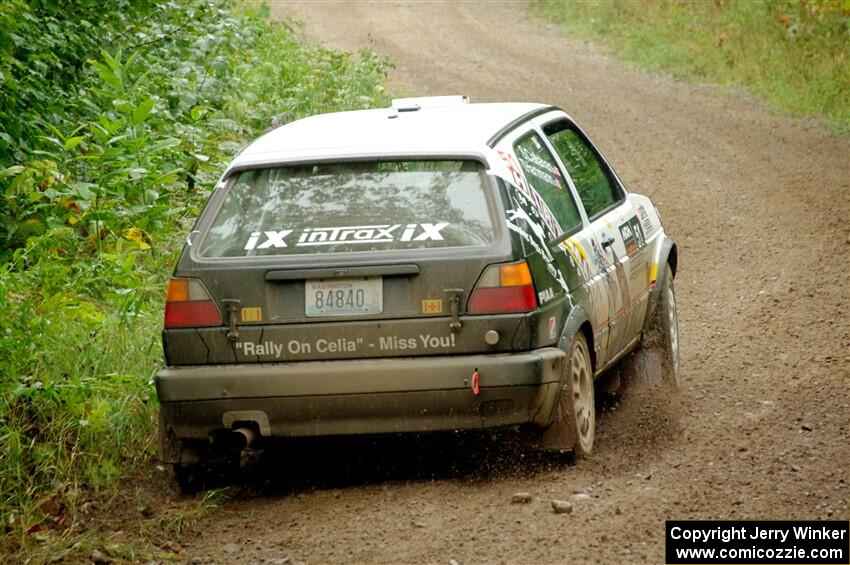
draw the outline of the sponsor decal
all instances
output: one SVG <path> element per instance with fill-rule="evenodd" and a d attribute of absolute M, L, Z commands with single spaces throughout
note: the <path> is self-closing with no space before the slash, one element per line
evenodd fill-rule
<path fill-rule="evenodd" d="M 549 338 L 554 340 L 557 336 L 557 323 L 556 318 L 553 316 L 548 318 Z"/>
<path fill-rule="evenodd" d="M 524 175 L 516 159 L 513 154 L 502 151 L 498 152 L 512 176 L 512 184 L 519 190 L 515 193 L 525 201 L 525 208 L 534 210 L 534 215 L 539 216 L 541 221 L 540 222 L 548 231 L 546 240 L 550 240 L 560 235 L 562 231 L 559 223 L 551 211 L 538 192 L 532 188 L 526 180 Z"/>
<path fill-rule="evenodd" d="M 550 274 L 558 283 L 562 287 L 564 291 L 568 291 L 568 286 L 561 271 L 557 267 L 554 258 L 546 244 L 546 239 L 544 228 L 538 223 L 533 221 L 528 213 L 521 206 L 516 209 L 507 210 L 507 227 L 516 233 L 524 240 L 544 259 L 547 269 Z M 516 222 L 519 218 L 531 232 L 530 234 L 523 226 Z"/>
<path fill-rule="evenodd" d="M 262 321 L 262 308 L 258 307 L 244 307 L 240 309 L 241 319 L 242 322 L 257 322 Z"/>
<path fill-rule="evenodd" d="M 618 310 L 626 308 L 631 304 L 630 291 L 623 263 L 615 258 L 614 265 L 620 290 L 621 303 Z"/>
<path fill-rule="evenodd" d="M 553 288 L 549 287 L 539 292 L 538 293 L 538 301 L 540 304 L 544 304 L 553 299 L 555 294 L 554 293 Z"/>
<path fill-rule="evenodd" d="M 607 302 L 609 308 L 615 308 L 616 286 L 616 281 L 611 275 L 611 266 L 599 244 L 595 238 L 590 239 L 593 260 L 596 264 L 598 269 L 604 277 L 607 284 Z M 604 320 L 607 324 L 607 315 Z M 618 263 L 615 257 L 615 262 Z"/>
<path fill-rule="evenodd" d="M 564 190 L 561 181 L 561 175 L 559 171 L 548 162 L 521 145 L 516 148 L 523 163 L 530 174 L 560 191 Z M 536 136 L 531 139 L 539 146 Z"/>
<path fill-rule="evenodd" d="M 563 241 L 559 244 L 563 249 L 565 249 L 576 264 L 580 263 L 586 260 L 588 256 L 581 243 L 576 239 L 571 237 Z"/>
<path fill-rule="evenodd" d="M 598 269 L 607 277 L 611 274 L 608 271 L 610 265 L 603 252 L 599 244 L 595 238 L 591 238 L 591 247 L 593 259 L 596 264 Z"/>
<path fill-rule="evenodd" d="M 444 309 L 442 299 L 426 299 L 421 301 L 422 314 L 438 314 L 443 313 Z"/>
<path fill-rule="evenodd" d="M 447 222 L 439 223 L 391 224 L 311 228 L 304 228 L 296 236 L 293 229 L 252 232 L 245 245 L 244 250 L 283 248 L 293 245 L 297 247 L 326 246 L 340 244 L 383 244 L 395 242 L 443 241 L 442 230 L 449 226 Z"/>
<path fill-rule="evenodd" d="M 631 256 L 641 249 L 645 246 L 645 239 L 643 229 L 636 215 L 626 222 L 620 225 L 619 230 L 625 245 L 627 255 Z"/>
<path fill-rule="evenodd" d="M 569 260 L 571 265 L 575 270 L 577 274 L 581 276 L 584 282 L 589 281 L 593 275 L 593 262 L 589 260 L 589 255 L 584 244 L 575 237 L 571 237 L 561 242 L 560 246 L 565 252 Z"/>
<path fill-rule="evenodd" d="M 628 223 L 627 223 L 620 226 L 619 230 L 623 239 L 627 255 L 631 255 L 635 253 L 638 247 L 636 242 L 631 228 Z"/>
<path fill-rule="evenodd" d="M 514 153 L 498 150 L 499 154 L 511 175 L 511 179 L 506 179 L 515 190 L 507 191 L 510 202 L 506 214 L 506 223 L 509 230 L 515 233 L 532 249 L 539 254 L 545 263 L 547 271 L 563 291 L 569 292 L 567 282 L 547 243 L 561 235 L 562 231 L 559 223 L 540 195 L 527 181 Z"/>
<path fill-rule="evenodd" d="M 653 232 L 653 224 L 651 219 L 646 209 L 642 206 L 638 206 L 636 209 L 645 233 L 648 234 Z"/>
<path fill-rule="evenodd" d="M 591 240 L 591 247 L 594 260 L 608 283 L 608 297 L 609 307 L 616 312 L 625 307 L 631 303 L 629 289 L 623 264 L 617 257 L 613 247 L 609 248 L 613 255 L 613 260 L 610 262 L 606 259 L 605 254 L 599 245 L 595 238 Z M 611 277 L 611 271 L 612 265 L 615 277 Z M 618 306 L 616 301 L 619 296 L 620 302 Z"/>

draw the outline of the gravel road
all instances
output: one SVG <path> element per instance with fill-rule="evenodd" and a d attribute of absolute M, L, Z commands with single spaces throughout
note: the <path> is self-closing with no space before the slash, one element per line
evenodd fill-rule
<path fill-rule="evenodd" d="M 850 518 L 850 244 L 848 204 L 850 169 L 850 144 L 816 123 L 783 117 L 742 94 L 722 95 L 715 88 L 683 84 L 624 65 L 592 45 L 567 39 L 555 28 L 528 19 L 523 4 L 396 3 L 315 3 L 273 5 L 276 15 L 293 15 L 304 23 L 304 35 L 331 47 L 355 51 L 369 44 L 396 62 L 389 88 L 410 95 L 466 94 L 476 101 L 547 101 L 567 109 L 600 145 L 631 190 L 651 196 L 680 247 L 678 279 L 683 385 L 679 398 L 663 399 L 636 390 L 600 415 L 596 454 L 572 466 L 555 466 L 503 445 L 507 438 L 457 437 L 395 442 L 303 446 L 259 463 L 238 494 L 184 537 L 182 554 L 199 563 L 518 563 L 663 563 L 664 519 L 805 519 Z M 551 500 L 571 502 L 572 512 L 554 513 Z M 516 493 L 527 493 L 523 503 L 511 503 Z"/>

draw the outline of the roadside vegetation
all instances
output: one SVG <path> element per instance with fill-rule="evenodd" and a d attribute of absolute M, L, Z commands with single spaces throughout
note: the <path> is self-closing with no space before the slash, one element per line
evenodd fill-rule
<path fill-rule="evenodd" d="M 578 2 L 559 0 L 536 0 L 533 12 L 547 20 L 563 24 L 569 33 L 603 42 L 616 54 L 647 68 L 668 72 L 678 78 L 742 87 L 795 116 L 824 117 L 839 131 L 850 134 L 850 0 L 704 0 L 695 2 L 682 0 L 590 0 Z"/>
<path fill-rule="evenodd" d="M 120 499 L 125 480 L 155 456 L 156 402 L 152 379 L 162 356 L 159 336 L 165 285 L 182 242 L 227 161 L 246 141 L 277 125 L 314 113 L 386 104 L 382 86 L 388 63 L 367 52 L 351 55 L 302 44 L 285 24 L 269 22 L 266 8 L 218 0 L 136 0 L 55 2 L 48 0 L 4 0 L 0 5 L 0 403 L 0 555 L 36 556 L 35 561 L 63 556 L 38 548 L 57 547 L 81 552 L 86 512 L 93 502 Z M 168 527 L 179 530 L 185 515 Z"/>

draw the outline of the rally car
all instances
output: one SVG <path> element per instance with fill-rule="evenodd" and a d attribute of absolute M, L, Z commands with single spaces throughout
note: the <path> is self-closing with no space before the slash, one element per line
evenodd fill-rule
<path fill-rule="evenodd" d="M 166 366 L 154 378 L 160 402 L 160 443 L 162 461 L 173 464 L 180 484 L 186 486 L 204 465 L 235 460 L 242 448 L 273 438 L 400 433 L 513 427 L 522 429 L 538 448 L 586 456 L 593 449 L 595 430 L 595 383 L 622 358 L 646 378 L 675 385 L 679 374 L 677 316 L 673 286 L 678 252 L 649 198 L 628 192 L 612 168 L 574 121 L 558 107 L 529 103 L 472 104 L 463 96 L 395 100 L 390 108 L 317 115 L 281 126 L 248 145 L 228 166 L 187 241 L 168 287 L 163 336 Z"/>

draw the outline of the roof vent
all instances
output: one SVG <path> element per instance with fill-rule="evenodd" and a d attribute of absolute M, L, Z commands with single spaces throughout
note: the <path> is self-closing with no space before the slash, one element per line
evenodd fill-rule
<path fill-rule="evenodd" d="M 391 107 L 399 112 L 410 112 L 417 111 L 423 108 L 443 107 L 469 103 L 469 97 L 462 95 L 452 95 L 450 96 L 438 96 L 409 98 L 393 99 Z"/>

